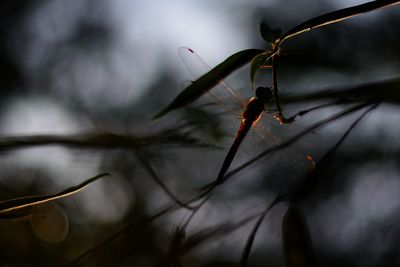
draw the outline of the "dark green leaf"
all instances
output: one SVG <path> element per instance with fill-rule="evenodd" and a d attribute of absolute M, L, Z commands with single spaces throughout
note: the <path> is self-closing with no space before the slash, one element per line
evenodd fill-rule
<path fill-rule="evenodd" d="M 254 87 L 254 81 L 255 75 L 258 69 L 261 68 L 269 68 L 267 67 L 271 65 L 270 64 L 268 64 L 268 62 L 272 55 L 272 53 L 271 51 L 267 51 L 254 57 L 251 63 L 250 72 L 250 80 L 253 87 Z"/>
<path fill-rule="evenodd" d="M 91 183 L 109 174 L 107 173 L 103 173 L 91 178 L 76 186 L 71 187 L 65 190 L 55 194 L 42 195 L 36 196 L 22 197 L 14 199 L 7 200 L 0 202 L 0 218 L 3 213 L 12 212 L 24 208 L 35 205 L 40 204 L 69 196 L 74 194 L 78 192 L 87 186 Z"/>
<path fill-rule="evenodd" d="M 262 38 L 266 41 L 270 43 L 272 43 L 282 35 L 282 30 L 279 28 L 274 29 L 270 28 L 266 20 L 262 20 L 260 24 L 260 34 Z"/>
<path fill-rule="evenodd" d="M 219 83 L 221 79 L 223 79 L 234 71 L 242 66 L 251 60 L 256 56 L 264 52 L 263 50 L 255 49 L 248 49 L 236 53 L 231 56 L 195 81 L 186 88 L 165 108 L 156 115 L 155 114 L 154 119 L 159 118 L 171 111 L 185 106 L 190 103 L 194 101 Z"/>
<path fill-rule="evenodd" d="M 292 203 L 291 202 L 288 209 L 285 214 L 283 221 L 283 237 L 284 255 L 287 267 L 304 267 L 315 266 L 315 262 L 311 245 L 311 241 L 306 221 L 304 215 L 298 206 Z"/>
<path fill-rule="evenodd" d="M 302 23 L 288 31 L 275 41 L 275 44 L 279 46 L 283 41 L 289 38 L 304 32 L 307 32 L 315 28 L 321 27 L 330 24 L 338 22 L 368 12 L 381 8 L 393 5 L 400 3 L 400 1 L 388 0 L 382 0 L 378 1 L 374 1 L 368 2 L 363 4 L 342 9 L 335 11 L 313 18 Z"/>

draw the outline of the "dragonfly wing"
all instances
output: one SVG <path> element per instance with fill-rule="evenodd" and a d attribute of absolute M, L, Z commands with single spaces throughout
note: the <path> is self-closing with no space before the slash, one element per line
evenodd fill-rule
<path fill-rule="evenodd" d="M 211 99 L 216 102 L 226 110 L 230 112 L 239 109 L 243 109 L 247 102 L 225 81 L 219 77 L 219 73 L 215 72 L 215 79 L 219 81 L 214 87 L 213 89 L 207 92 Z M 180 47 L 178 51 L 180 57 L 185 66 L 195 80 L 199 79 L 201 77 L 206 73 L 211 72 L 211 67 L 196 53 L 192 49 L 185 47 Z"/>

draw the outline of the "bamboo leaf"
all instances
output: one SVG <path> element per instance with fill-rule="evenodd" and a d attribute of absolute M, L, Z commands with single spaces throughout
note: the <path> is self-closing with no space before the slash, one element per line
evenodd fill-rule
<path fill-rule="evenodd" d="M 65 190 L 55 194 L 42 195 L 34 196 L 22 197 L 14 199 L 7 200 L 0 202 L 0 218 L 4 212 L 5 213 L 36 205 L 52 201 L 69 196 L 75 194 L 80 191 L 91 183 L 105 176 L 111 174 L 103 173 L 91 178 L 76 186 L 71 187 Z"/>
<path fill-rule="evenodd" d="M 255 75 L 258 69 L 262 68 L 266 68 L 270 67 L 270 64 L 268 64 L 268 60 L 270 59 L 272 55 L 272 51 L 267 51 L 254 57 L 251 63 L 250 72 L 250 80 L 253 87 L 254 87 L 254 83 Z"/>
<path fill-rule="evenodd" d="M 248 49 L 236 53 L 227 58 L 227 59 L 208 72 L 192 83 L 179 94 L 168 106 L 155 115 L 153 119 L 156 119 L 161 117 L 173 110 L 183 107 L 199 98 L 205 93 L 218 84 L 220 80 L 226 77 L 234 71 L 242 66 L 251 60 L 256 56 L 264 52 L 263 50 L 257 49 Z"/>
<path fill-rule="evenodd" d="M 246 244 L 242 252 L 241 258 L 240 262 L 242 267 L 248 266 L 247 265 L 247 264 L 253 244 L 257 233 L 261 224 L 271 209 L 278 204 L 283 201 L 285 201 L 289 199 L 289 197 L 285 195 L 279 195 L 271 202 L 261 214 L 255 224 L 247 239 Z"/>
<path fill-rule="evenodd" d="M 269 43 L 272 43 L 282 35 L 282 31 L 280 28 L 272 29 L 265 20 L 262 20 L 260 24 L 260 34 L 263 39 Z"/>
<path fill-rule="evenodd" d="M 347 8 L 342 9 L 321 15 L 306 21 L 293 28 L 288 31 L 275 41 L 276 46 L 281 45 L 283 41 L 301 33 L 310 31 L 310 30 L 327 25 L 345 20 L 361 14 L 375 10 L 393 5 L 399 4 L 400 1 L 388 0 L 382 0 L 378 1 L 373 1 L 358 5 Z"/>
<path fill-rule="evenodd" d="M 292 203 L 291 202 L 288 209 L 285 214 L 283 221 L 283 237 L 284 255 L 287 267 L 301 267 L 316 266 L 311 245 L 311 240 L 307 224 L 304 215 L 299 207 Z"/>

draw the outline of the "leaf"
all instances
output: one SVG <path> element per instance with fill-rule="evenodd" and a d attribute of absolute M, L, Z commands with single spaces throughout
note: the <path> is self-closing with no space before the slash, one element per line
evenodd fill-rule
<path fill-rule="evenodd" d="M 260 24 L 260 34 L 262 38 L 266 41 L 270 43 L 272 43 L 282 35 L 282 31 L 280 28 L 276 28 L 274 29 L 270 28 L 266 20 L 262 20 Z"/>
<path fill-rule="evenodd" d="M 271 65 L 267 64 L 266 64 L 271 57 L 272 55 L 272 51 L 267 51 L 254 57 L 251 63 L 250 72 L 250 80 L 253 87 L 254 89 L 254 80 L 256 72 L 259 68 L 267 67 Z"/>
<path fill-rule="evenodd" d="M 288 208 L 283 219 L 283 241 L 285 262 L 287 267 L 301 267 L 316 266 L 312 249 L 311 244 L 311 239 L 309 233 L 307 224 L 304 215 L 299 207 L 295 204 L 291 203 Z"/>
<path fill-rule="evenodd" d="M 153 117 L 153 119 L 159 118 L 171 111 L 182 107 L 194 101 L 200 97 L 205 93 L 218 84 L 220 80 L 226 77 L 234 71 L 242 66 L 251 60 L 256 56 L 264 52 L 263 50 L 257 49 L 248 49 L 236 53 L 227 58 L 227 59 L 205 74 L 191 84 L 180 93 L 169 105 Z"/>
<path fill-rule="evenodd" d="M 257 233 L 261 224 L 265 218 L 266 216 L 272 208 L 281 202 L 284 201 L 288 200 L 288 196 L 284 195 L 278 195 L 266 208 L 261 214 L 255 224 L 247 239 L 246 244 L 242 252 L 241 258 L 240 262 L 242 267 L 248 266 L 247 265 L 247 264 L 253 244 Z"/>
<path fill-rule="evenodd" d="M 31 206 L 41 204 L 72 195 L 78 192 L 87 186 L 91 183 L 105 176 L 111 174 L 103 173 L 91 178 L 76 186 L 71 187 L 65 190 L 55 194 L 42 195 L 36 196 L 23 197 L 2 201 L 0 203 L 0 219 L 3 213 L 5 213 L 17 210 Z"/>
<path fill-rule="evenodd" d="M 381 8 L 393 5 L 399 4 L 400 1 L 386 0 L 382 0 L 378 1 L 374 1 L 368 2 L 363 4 L 342 9 L 321 15 L 306 21 L 302 23 L 288 31 L 275 41 L 275 46 L 281 45 L 283 41 L 294 36 L 304 32 L 307 32 L 315 28 L 321 27 L 330 24 L 338 22 L 368 12 Z"/>

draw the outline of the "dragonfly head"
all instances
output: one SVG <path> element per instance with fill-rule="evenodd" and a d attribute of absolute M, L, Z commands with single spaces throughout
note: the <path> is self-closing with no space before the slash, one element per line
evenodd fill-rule
<path fill-rule="evenodd" d="M 272 93 L 271 88 L 267 87 L 258 87 L 255 92 L 256 97 L 266 102 L 267 101 L 272 97 Z"/>

